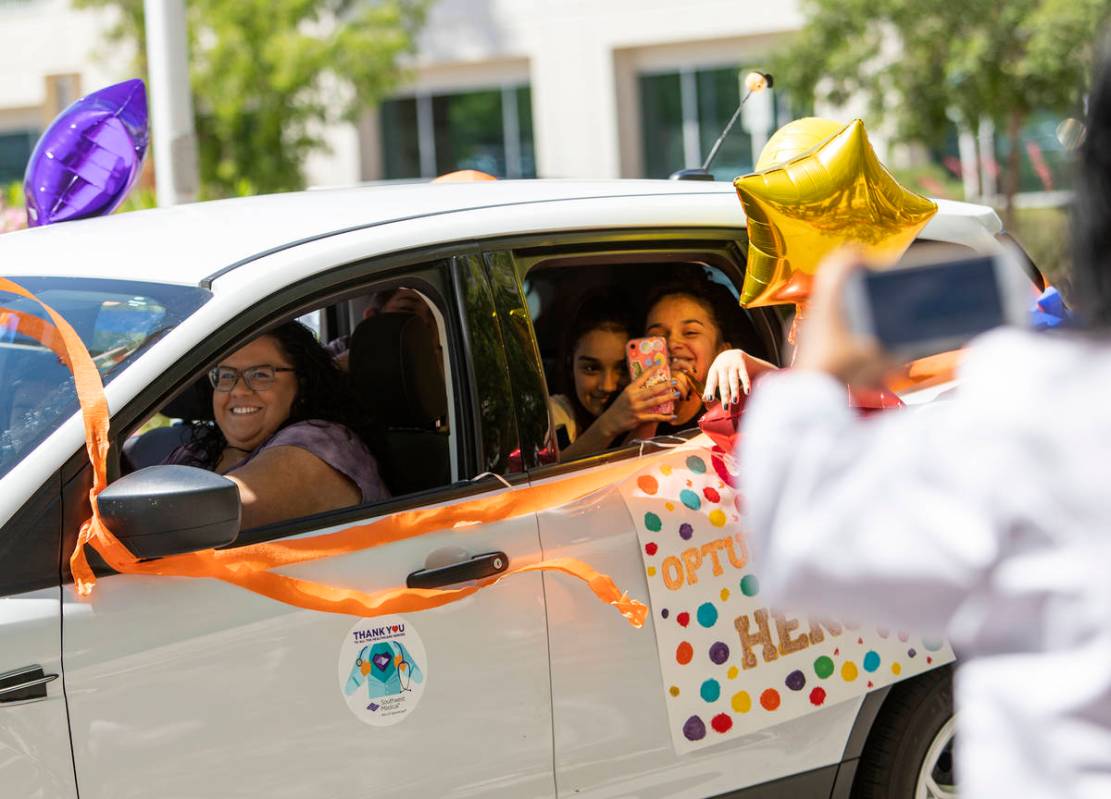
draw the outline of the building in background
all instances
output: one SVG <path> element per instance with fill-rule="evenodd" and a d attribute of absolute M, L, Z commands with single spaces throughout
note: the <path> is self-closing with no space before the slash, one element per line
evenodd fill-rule
<path fill-rule="evenodd" d="M 40 134 L 55 116 L 83 93 L 117 81 L 127 76 L 131 54 L 115 51 L 108 45 L 104 33 L 110 21 L 105 15 L 73 11 L 68 0 L 0 0 L 0 185 L 22 179 L 29 155 Z"/>
<path fill-rule="evenodd" d="M 680 168 L 699 165 L 740 99 L 739 69 L 757 67 L 802 23 L 795 2 L 763 3 L 753 0 L 608 0 L 604 4 L 587 0 L 440 0 L 432 8 L 407 87 L 379 108 L 369 110 L 355 130 L 333 132 L 334 153 L 350 153 L 349 166 L 332 163 L 336 180 L 355 165 L 362 180 L 432 177 L 454 169 L 471 168 L 506 177 L 663 177 Z M 752 167 L 752 156 L 787 110 L 770 95 L 751 105 L 743 129 L 734 131 L 718 158 L 715 171 L 729 178 Z M 316 168 L 319 177 L 334 177 Z"/>
<path fill-rule="evenodd" d="M 435 0 L 403 88 L 377 108 L 368 108 L 356 123 L 335 126 L 324 132 L 331 152 L 312 155 L 305 169 L 311 185 L 340 185 L 366 181 L 427 179 L 457 169 L 478 169 L 502 177 L 663 177 L 680 168 L 699 166 L 740 99 L 739 73 L 758 67 L 803 24 L 796 0 L 605 0 Z M 105 35 L 112 22 L 111 13 L 73 10 L 68 0 L 0 0 L 0 184 L 20 179 L 33 144 L 49 120 L 81 93 L 128 77 L 132 54 L 110 44 Z M 770 132 L 805 109 L 788 109 L 782 95 L 772 92 L 754 98 L 713 166 L 719 179 L 747 172 Z M 1053 118 L 1040 115 L 1028 126 L 1022 145 L 1022 190 L 1043 195 L 1069 187 Z M 950 144 L 931 155 L 935 175 L 963 185 L 969 198 L 993 193 L 993 173 L 1006 151 L 1002 136 L 994 140 L 995 159 L 976 165 L 969 137 L 954 133 Z M 907 156 L 906 148 L 887 148 L 882 129 L 869 125 L 878 153 L 894 166 L 922 165 L 923 154 Z"/>

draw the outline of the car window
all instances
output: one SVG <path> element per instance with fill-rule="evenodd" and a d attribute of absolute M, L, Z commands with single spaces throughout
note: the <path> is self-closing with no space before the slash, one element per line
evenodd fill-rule
<path fill-rule="evenodd" d="M 209 298 L 209 293 L 197 288 L 137 282 L 73 278 L 20 278 L 15 280 L 59 313 L 72 325 L 91 354 L 105 384 L 113 381 L 143 349 L 189 316 Z M 38 303 L 0 291 L 0 384 L 6 388 L 0 395 L 0 477 L 9 471 L 79 408 L 71 373 L 45 345 L 17 330 L 18 314 L 27 314 L 49 322 L 49 318 Z"/>
<path fill-rule="evenodd" d="M 160 463 L 177 463 L 230 473 L 247 466 L 272 441 L 275 446 L 295 446 L 314 454 L 362 493 L 362 500 L 338 504 L 317 512 L 370 504 L 453 484 L 459 477 L 458 440 L 450 345 L 452 317 L 437 290 L 419 277 L 394 279 L 365 285 L 319 307 L 298 310 L 295 318 L 269 321 L 262 329 L 242 337 L 235 349 L 216 358 L 216 383 L 209 372 L 196 376 L 190 385 L 124 442 L 125 468 L 136 469 Z M 282 342 L 274 355 L 296 371 L 288 378 L 294 397 L 240 464 L 218 459 L 234 446 L 236 432 L 227 411 L 228 395 L 264 397 L 262 414 L 270 412 L 266 403 L 278 386 L 280 374 L 263 374 L 265 386 L 253 395 L 244 388 L 247 378 L 260 379 L 234 358 L 255 340 L 285 336 L 280 331 L 293 323 L 316 340 L 312 347 L 297 345 L 309 355 L 298 355 Z M 311 381 L 328 379 L 330 396 L 321 398 Z M 328 437 L 341 437 L 335 447 L 311 427 L 323 428 Z M 332 365 L 323 374 L 319 363 L 305 365 L 308 356 Z M 322 414 L 318 420 L 300 406 L 305 402 Z M 221 387 L 219 371 L 229 369 L 227 381 L 236 380 Z"/>
<path fill-rule="evenodd" d="M 538 257 L 518 257 L 518 270 L 524 272 L 525 301 L 534 327 L 550 401 L 547 418 L 560 446 L 560 462 L 586 457 L 581 448 L 570 448 L 571 443 L 613 405 L 630 379 L 626 348 L 629 340 L 661 333 L 646 328 L 646 314 L 658 293 L 694 286 L 711 302 L 713 317 L 721 322 L 721 342 L 773 362 L 778 362 L 780 329 L 772 312 L 750 312 L 738 307 L 738 289 L 741 273 L 739 253 L 721 250 L 701 255 L 695 252 L 609 254 Z M 697 427 L 697 416 L 673 425 L 665 423 L 621 431 L 589 454 L 618 450 L 644 438 L 672 435 Z M 594 330 L 587 348 L 579 347 L 585 328 Z"/>

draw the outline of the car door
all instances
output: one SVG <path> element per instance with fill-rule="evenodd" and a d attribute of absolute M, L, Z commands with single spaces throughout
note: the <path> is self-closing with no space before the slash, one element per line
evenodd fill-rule
<path fill-rule="evenodd" d="M 553 797 L 550 694 L 543 586 L 539 573 L 517 575 L 452 605 L 408 615 L 366 619 L 297 609 L 216 581 L 112 575 L 100 578 L 92 603 L 76 600 L 71 584 L 64 587 L 64 648 L 78 785 L 83 797 L 173 797 L 440 796 Z M 390 271 L 391 280 L 404 276 L 436 300 L 448 372 L 453 439 L 459 465 L 453 484 L 326 517 L 276 525 L 242 535 L 239 544 L 324 533 L 410 510 L 499 495 L 525 478 L 511 467 L 519 447 L 502 344 L 489 283 L 478 260 L 457 257 Z M 540 550 L 534 514 L 425 536 L 288 568 L 290 575 L 368 590 L 402 585 L 415 572 L 459 563 L 485 553 L 503 553 L 513 567 L 540 560 Z M 327 286 L 304 285 L 297 291 L 327 291 Z M 300 295 L 282 301 L 291 313 Z"/>
<path fill-rule="evenodd" d="M 60 591 L 58 573 L 62 502 L 61 477 L 56 473 L 0 530 L 0 795 L 7 797 L 41 797 L 47 799 L 76 797 L 76 792 L 62 679 Z"/>
<path fill-rule="evenodd" d="M 815 781 L 798 783 L 782 795 L 828 795 L 830 774 L 814 771 L 840 760 L 861 703 L 857 700 L 836 705 L 754 735 L 681 756 L 673 750 L 662 688 L 663 682 L 655 638 L 656 619 L 651 613 L 643 629 L 635 629 L 554 579 L 546 581 L 552 687 L 556 779 L 559 796 L 708 797 L 722 795 L 741 788 L 808 772 Z M 608 575 L 634 598 L 648 601 L 648 585 L 634 522 L 619 491 L 599 491 L 577 501 L 538 513 L 544 556 L 580 558 Z M 642 453 L 635 446 L 563 465 L 538 464 L 530 470 L 530 483 L 541 486 L 592 473 L 602 476 Z M 611 256 L 611 260 L 648 261 L 643 251 L 651 246 L 653 260 L 711 262 L 710 255 L 728 256 L 735 251 L 714 241 L 705 242 L 706 259 L 688 248 L 698 245 L 677 235 L 673 254 L 657 240 L 638 243 L 625 234 L 620 245 L 639 254 Z M 531 251 L 491 253 L 487 259 L 522 281 L 540 256 Z M 534 403 L 517 403 L 522 430 L 546 430 L 550 426 L 546 408 Z M 545 381 L 541 358 L 531 359 L 531 374 L 520 365 L 515 395 L 526 396 Z M 591 243 L 571 237 L 564 253 L 557 246 L 544 250 L 562 264 L 574 253 L 590 253 Z M 599 236 L 594 249 L 615 252 L 618 245 Z M 521 316 L 527 312 L 526 286 L 519 286 Z M 810 786 L 826 786 L 811 794 Z"/>

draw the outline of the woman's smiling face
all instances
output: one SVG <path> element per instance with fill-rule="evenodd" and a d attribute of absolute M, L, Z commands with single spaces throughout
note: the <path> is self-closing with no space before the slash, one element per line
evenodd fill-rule
<path fill-rule="evenodd" d="M 259 391 L 248 387 L 241 375 L 232 390 L 227 392 L 215 391 L 213 395 L 213 409 L 216 422 L 230 446 L 249 452 L 254 450 L 272 436 L 289 417 L 298 389 L 297 375 L 291 371 L 276 372 L 273 385 Z M 221 360 L 218 366 L 235 368 L 240 371 L 259 365 L 289 368 L 293 365 L 272 336 L 266 335 L 253 341 Z"/>

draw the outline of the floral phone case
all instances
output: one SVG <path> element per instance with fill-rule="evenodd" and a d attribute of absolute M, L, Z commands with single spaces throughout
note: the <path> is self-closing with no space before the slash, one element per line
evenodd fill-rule
<path fill-rule="evenodd" d="M 631 378 L 635 381 L 645 372 L 658 365 L 664 367 L 645 384 L 649 387 L 671 382 L 670 360 L 666 342 L 662 337 L 648 337 L 646 338 L 635 338 L 629 341 L 626 348 L 627 361 Z M 669 415 L 674 413 L 674 402 L 670 400 L 652 409 L 653 413 L 665 414 Z"/>

